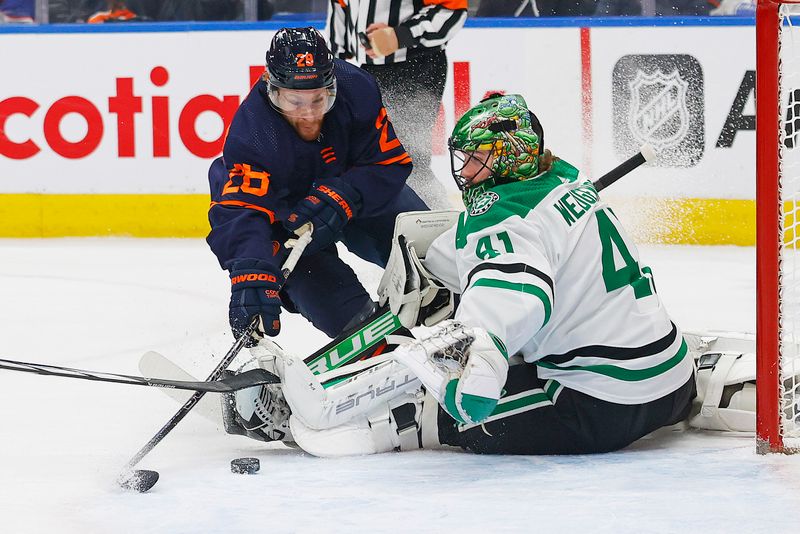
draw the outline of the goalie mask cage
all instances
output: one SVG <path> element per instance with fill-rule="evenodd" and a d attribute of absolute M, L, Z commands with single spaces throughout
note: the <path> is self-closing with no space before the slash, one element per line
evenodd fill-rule
<path fill-rule="evenodd" d="M 757 175 L 757 358 L 757 449 L 759 453 L 800 451 L 800 1 L 758 0 L 756 17 L 756 121 L 757 143 L 756 161 Z"/>

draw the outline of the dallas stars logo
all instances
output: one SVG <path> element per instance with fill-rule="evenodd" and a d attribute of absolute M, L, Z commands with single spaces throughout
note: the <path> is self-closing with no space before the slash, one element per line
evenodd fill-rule
<path fill-rule="evenodd" d="M 489 190 L 476 200 L 473 204 L 470 211 L 470 216 L 477 216 L 486 213 L 496 201 L 500 199 L 499 195 Z"/>

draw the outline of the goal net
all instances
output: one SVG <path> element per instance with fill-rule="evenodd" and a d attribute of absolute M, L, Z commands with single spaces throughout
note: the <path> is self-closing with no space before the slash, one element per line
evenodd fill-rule
<path fill-rule="evenodd" d="M 757 451 L 762 452 L 800 452 L 800 1 L 758 0 L 756 21 L 757 58 L 756 115 L 757 145 L 757 340 L 758 344 L 757 405 Z"/>

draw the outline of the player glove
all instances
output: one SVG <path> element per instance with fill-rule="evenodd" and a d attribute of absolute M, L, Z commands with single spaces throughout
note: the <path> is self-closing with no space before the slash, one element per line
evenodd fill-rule
<path fill-rule="evenodd" d="M 306 198 L 298 203 L 283 223 L 284 227 L 291 232 L 296 232 L 300 227 L 309 222 L 313 225 L 313 238 L 306 250 L 306 254 L 313 254 L 327 247 L 338 240 L 344 227 L 357 213 L 360 208 L 360 196 L 356 190 L 337 179 L 336 183 L 328 183 L 315 186 Z"/>
<path fill-rule="evenodd" d="M 257 329 L 255 338 L 259 338 L 265 335 L 276 336 L 280 330 L 280 320 L 281 302 L 279 296 L 279 292 L 284 280 L 278 268 L 263 260 L 249 259 L 237 261 L 233 264 L 230 271 L 231 285 L 231 297 L 229 309 L 229 318 L 232 331 L 236 338 L 240 337 L 254 316 L 259 315 L 262 322 Z"/>

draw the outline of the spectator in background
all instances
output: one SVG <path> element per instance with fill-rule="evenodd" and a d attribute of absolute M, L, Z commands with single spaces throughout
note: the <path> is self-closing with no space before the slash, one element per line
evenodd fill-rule
<path fill-rule="evenodd" d="M 0 0 L 0 23 L 34 23 L 35 11 L 34 0 Z"/>
<path fill-rule="evenodd" d="M 243 0 L 49 0 L 49 10 L 50 22 L 101 22 L 138 21 L 217 21 L 242 19 L 243 10 Z M 272 14 L 270 0 L 258 0 L 259 20 L 269 19 Z"/>
<path fill-rule="evenodd" d="M 568 1 L 558 0 L 530 0 L 536 3 L 540 16 L 589 16 L 593 15 L 596 8 L 596 0 L 572 0 Z"/>
<path fill-rule="evenodd" d="M 275 8 L 270 0 L 258 0 L 257 5 L 257 20 L 267 20 L 271 19 L 275 11 Z"/>
<path fill-rule="evenodd" d="M 93 16 L 101 12 L 110 10 L 109 3 L 105 0 L 49 0 L 49 23 L 63 23 L 86 22 Z"/>
<path fill-rule="evenodd" d="M 414 169 L 407 183 L 433 209 L 449 207 L 445 189 L 431 170 L 431 134 L 438 115 L 447 75 L 446 45 L 461 28 L 467 17 L 467 0 L 370 0 L 355 8 L 351 2 L 329 0 L 327 31 L 332 52 L 339 58 L 351 58 L 377 79 L 386 107 L 400 138 L 412 157 Z"/>
<path fill-rule="evenodd" d="M 96 12 L 87 19 L 86 23 L 127 22 L 132 21 L 137 19 L 137 14 L 130 10 L 125 3 L 124 0 L 106 0 L 106 10 Z"/>
<path fill-rule="evenodd" d="M 328 0 L 273 0 L 275 11 L 281 13 L 304 13 L 317 12 L 321 13 L 325 11 Z"/>

